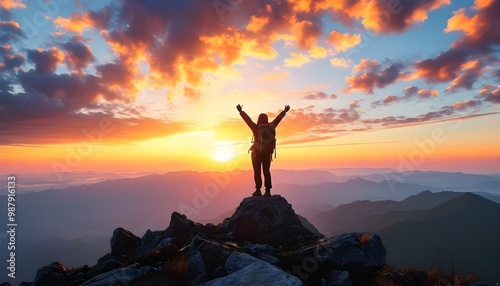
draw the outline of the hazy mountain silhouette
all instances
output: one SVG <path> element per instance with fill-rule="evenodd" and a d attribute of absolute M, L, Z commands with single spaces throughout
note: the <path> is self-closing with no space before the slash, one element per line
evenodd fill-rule
<path fill-rule="evenodd" d="M 139 234 L 144 233 L 148 228 L 157 229 L 165 228 L 166 219 L 175 211 L 188 214 L 189 218 L 199 221 L 209 221 L 232 208 L 253 191 L 253 179 L 250 171 L 236 171 L 226 173 L 198 172 L 185 171 L 154 174 L 135 178 L 115 179 L 88 185 L 73 186 L 60 190 L 51 190 L 18 194 L 20 210 L 17 214 L 18 228 L 18 243 L 24 246 L 17 252 L 20 267 L 32 275 L 34 269 L 48 259 L 61 261 L 71 266 L 71 261 L 85 263 L 97 255 L 93 250 L 105 247 L 102 237 L 109 235 L 109 230 L 121 226 Z M 347 178 L 324 171 L 294 171 L 278 170 L 272 177 L 275 181 L 273 193 L 285 196 L 297 212 L 306 217 L 323 233 L 327 234 L 311 219 L 318 211 L 331 209 L 336 205 L 348 203 L 358 200 L 400 200 L 430 188 L 426 185 L 385 182 L 374 182 L 359 178 L 341 182 L 334 181 Z M 51 252 L 35 256 L 30 250 L 43 245 L 49 250 L 53 245 L 46 241 L 58 241 L 62 248 L 81 243 L 89 243 L 93 236 L 96 243 L 102 243 L 80 256 L 72 252 Z M 488 184 L 493 176 L 483 176 L 483 183 Z M 0 203 L 4 204 L 6 197 L 0 195 Z M 6 248 L 0 248 L 0 254 L 6 255 Z M 454 179 L 461 174 L 453 174 Z M 5 269 L 1 269 L 0 274 L 5 273 Z M 208 191 L 210 196 L 203 195 Z M 315 180 L 322 181 L 315 184 Z M 85 178 L 91 177 L 88 173 Z M 297 182 L 292 184 L 286 182 Z"/>
<path fill-rule="evenodd" d="M 470 193 L 456 193 L 452 192 L 432 193 L 427 191 L 399 202 L 389 201 L 372 202 L 368 201 L 360 201 L 339 206 L 332 211 L 320 214 L 312 220 L 319 230 L 328 235 L 350 231 L 364 230 L 379 233 L 388 251 L 387 261 L 399 267 L 431 267 L 448 270 L 453 269 L 461 273 L 476 272 L 483 278 L 492 282 L 500 281 L 500 275 L 497 271 L 500 265 L 500 260 L 498 256 L 500 252 L 500 229 L 498 225 L 500 218 L 500 205 L 478 195 Z"/>
<path fill-rule="evenodd" d="M 383 226 L 393 223 L 390 219 L 383 216 L 388 213 L 398 211 L 405 211 L 429 209 L 442 203 L 453 199 L 462 195 L 462 193 L 454 192 L 445 192 L 433 193 L 429 191 L 425 191 L 415 195 L 411 196 L 399 202 L 390 200 L 380 201 L 372 201 L 366 200 L 340 205 L 330 211 L 321 213 L 311 219 L 312 223 L 323 233 L 330 235 L 335 235 L 350 231 L 356 231 L 360 229 L 368 229 L 373 230 L 382 228 Z"/>

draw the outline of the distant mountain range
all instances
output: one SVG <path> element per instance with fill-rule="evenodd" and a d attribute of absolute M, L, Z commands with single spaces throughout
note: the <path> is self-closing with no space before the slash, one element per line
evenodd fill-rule
<path fill-rule="evenodd" d="M 399 202 L 393 201 L 359 201 L 339 206 L 330 211 L 321 213 L 310 220 L 323 234 L 332 235 L 355 231 L 361 229 L 379 234 L 388 251 L 387 262 L 402 268 L 411 267 L 431 267 L 447 270 L 454 270 L 461 273 L 475 272 L 480 274 L 482 278 L 492 282 L 500 282 L 500 275 L 497 271 L 500 267 L 500 230 L 499 226 L 500 218 L 500 204 L 471 193 L 447 192 L 433 193 L 426 191 Z"/>
<path fill-rule="evenodd" d="M 18 243 L 23 246 L 17 253 L 19 260 L 19 269 L 26 269 L 27 274 L 19 273 L 19 275 L 33 275 L 36 268 L 50 260 L 59 260 L 69 266 L 86 263 L 102 254 L 101 250 L 109 246 L 104 237 L 109 237 L 109 230 L 121 226 L 141 236 L 147 229 L 166 229 L 165 223 L 174 211 L 186 214 L 192 220 L 205 222 L 213 220 L 230 210 L 254 190 L 252 172 L 236 170 L 228 173 L 200 172 L 187 171 L 145 175 L 140 177 L 111 179 L 92 184 L 67 187 L 59 190 L 53 189 L 36 192 L 30 192 L 18 195 L 19 209 L 17 213 L 18 229 Z M 426 192 L 416 197 L 410 197 L 426 190 L 434 192 L 447 190 L 445 185 L 453 186 L 453 182 L 442 183 L 435 188 L 437 175 L 432 172 L 418 173 L 419 181 L 408 176 L 402 182 L 380 180 L 381 172 L 367 169 L 361 171 L 364 178 L 352 177 L 353 170 L 338 172 L 323 170 L 309 170 L 299 171 L 273 170 L 273 194 L 281 194 L 292 204 L 296 212 L 306 218 L 324 234 L 335 233 L 327 222 L 334 219 L 340 222 L 343 212 L 353 214 L 352 218 L 356 223 L 346 223 L 341 227 L 348 232 L 349 226 L 378 230 L 366 222 L 377 224 L 376 216 L 384 215 L 391 211 L 411 211 L 426 210 L 439 205 L 454 196 L 458 198 L 461 193 L 437 194 Z M 483 196 L 498 201 L 500 192 L 496 187 L 500 182 L 500 177 L 488 175 L 472 175 L 457 173 L 443 173 L 443 178 L 457 182 L 468 181 L 460 178 L 471 178 L 471 183 L 467 185 Z M 39 247 L 50 250 L 57 241 L 60 249 L 77 244 L 93 245 L 89 251 L 75 255 L 71 252 L 34 251 Z M 369 202 L 356 202 L 353 210 L 342 210 L 341 205 L 364 200 L 376 201 L 376 207 Z M 440 199 L 416 201 L 411 200 L 431 195 L 444 196 Z M 323 221 L 317 218 L 321 213 L 326 215 L 329 211 L 336 211 Z M 377 181 L 369 181 L 366 176 L 379 176 Z M 6 196 L 0 196 L 0 204 L 6 205 Z M 7 248 L 1 248 L 0 253 L 3 257 Z M 34 278 L 25 276 L 23 280 L 29 280 Z M 0 269 L 0 276 L 4 273 L 5 269 Z M 399 200 L 402 204 L 396 207 Z M 93 177 L 87 174 L 86 178 Z"/>

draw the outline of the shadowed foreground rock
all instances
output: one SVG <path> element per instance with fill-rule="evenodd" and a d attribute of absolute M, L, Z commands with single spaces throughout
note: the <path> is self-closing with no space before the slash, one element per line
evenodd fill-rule
<path fill-rule="evenodd" d="M 67 270 L 61 263 L 55 262 L 39 269 L 36 279 L 31 285 L 132 285 L 137 286 L 160 285 L 289 285 L 360 285 L 373 284 L 370 279 L 377 270 L 385 265 L 386 251 L 378 235 L 363 233 L 349 233 L 336 237 L 329 238 L 314 234 L 303 226 L 291 206 L 283 197 L 276 195 L 271 197 L 255 197 L 245 198 L 232 216 L 219 225 L 208 224 L 204 225 L 191 221 L 184 215 L 174 212 L 171 217 L 169 227 L 164 230 L 154 231 L 148 230 L 141 239 L 125 229 L 117 228 L 113 233 L 111 241 L 111 252 L 100 258 L 95 266 L 84 266 L 80 268 Z"/>

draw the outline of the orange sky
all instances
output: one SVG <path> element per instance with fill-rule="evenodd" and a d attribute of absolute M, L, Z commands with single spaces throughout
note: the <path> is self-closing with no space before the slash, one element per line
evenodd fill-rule
<path fill-rule="evenodd" d="M 47 8 L 45 2 L 32 3 L 10 0 L 0 2 L 0 153 L 1 173 L 84 171 L 141 171 L 250 169 L 248 150 L 251 134 L 234 107 L 239 103 L 254 120 L 264 111 L 273 119 L 287 103 L 292 107 L 278 127 L 278 157 L 273 163 L 274 168 L 291 169 L 353 167 L 463 171 L 481 173 L 498 173 L 500 164 L 499 106 L 500 102 L 499 33 L 489 23 L 495 22 L 500 1 L 461 1 L 437 0 L 386 4 L 372 0 L 347 1 L 305 0 L 261 1 L 258 7 L 246 1 L 232 1 L 230 5 L 213 5 L 211 1 L 191 0 L 184 2 L 99 1 L 83 5 L 72 1 Z M 44 19 L 34 17 L 43 9 Z"/>

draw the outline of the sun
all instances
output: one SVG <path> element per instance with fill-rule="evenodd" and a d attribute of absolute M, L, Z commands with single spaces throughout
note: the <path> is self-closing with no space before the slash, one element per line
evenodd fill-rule
<path fill-rule="evenodd" d="M 232 142 L 223 141 L 219 141 L 214 143 L 214 150 L 212 154 L 211 153 L 211 158 L 219 162 L 227 162 L 234 158 L 235 157 L 235 153 L 234 146 L 230 143 Z"/>

